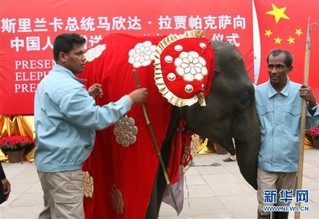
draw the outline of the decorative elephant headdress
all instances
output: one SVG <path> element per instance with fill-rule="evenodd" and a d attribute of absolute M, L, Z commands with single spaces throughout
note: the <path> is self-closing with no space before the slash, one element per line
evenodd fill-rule
<path fill-rule="evenodd" d="M 209 40 L 203 37 L 204 31 L 198 30 L 191 31 L 188 31 L 183 34 L 178 35 L 176 34 L 168 36 L 161 41 L 158 45 L 155 52 L 155 82 L 159 90 L 166 99 L 172 104 L 176 106 L 189 106 L 197 102 L 204 106 L 206 105 L 205 98 L 209 93 L 211 86 L 214 69 L 214 56 L 212 47 Z"/>

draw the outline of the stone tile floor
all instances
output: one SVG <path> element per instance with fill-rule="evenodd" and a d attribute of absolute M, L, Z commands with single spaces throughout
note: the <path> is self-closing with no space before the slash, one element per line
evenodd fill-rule
<path fill-rule="evenodd" d="M 256 210 L 257 206 L 256 193 L 244 180 L 240 173 L 236 162 L 223 162 L 222 160 L 227 155 L 211 154 L 206 155 L 196 155 L 193 166 L 188 169 L 185 175 L 185 181 L 184 208 L 178 217 L 172 206 L 162 203 L 159 219 L 209 219 L 213 218 L 220 219 L 235 219 L 240 218 L 245 219 L 256 218 Z M 0 219 L 36 219 L 43 206 L 41 187 L 37 175 L 34 163 L 24 162 L 16 164 L 2 163 L 6 173 L 12 185 L 12 192 L 8 201 L 0 206 Z M 303 177 L 303 189 L 309 189 L 309 202 L 302 205 L 311 208 L 306 212 L 302 212 L 300 218 L 305 219 L 312 219 L 319 218 L 319 150 L 315 149 L 305 149 Z M 294 218 L 294 213 L 290 211 L 289 218 Z"/>

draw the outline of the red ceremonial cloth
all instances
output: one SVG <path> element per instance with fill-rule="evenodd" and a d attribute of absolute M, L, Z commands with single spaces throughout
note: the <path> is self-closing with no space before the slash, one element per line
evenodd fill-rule
<path fill-rule="evenodd" d="M 91 155 L 84 165 L 83 170 L 92 180 L 88 190 L 91 191 L 92 197 L 87 194 L 84 200 L 85 213 L 86 219 L 123 218 L 144 218 L 146 213 L 158 165 L 158 159 L 144 116 L 141 104 L 136 104 L 127 114 L 128 117 L 133 118 L 138 131 L 136 135 L 136 142 L 125 147 L 118 143 L 114 134 L 114 125 L 102 131 L 97 131 L 95 147 Z M 99 44 L 100 51 L 88 52 L 93 56 L 103 53 L 95 59 L 89 58 L 84 71 L 79 77 L 88 79 L 87 86 L 97 83 L 102 83 L 104 94 L 101 99 L 97 98 L 97 104 L 102 105 L 117 100 L 124 95 L 129 93 L 137 88 L 133 73 L 133 66 L 129 61 L 129 53 L 131 50 L 131 55 L 151 48 L 150 42 L 155 46 L 164 37 L 136 37 L 123 34 L 111 34 L 102 39 Z M 160 94 L 154 82 L 154 64 L 144 61 L 135 56 L 135 64 L 141 87 L 147 87 L 149 94 L 146 106 L 158 146 L 161 147 L 163 141 L 165 137 L 172 109 L 172 105 Z M 147 66 L 138 67 L 139 60 L 142 65 L 147 65 Z M 143 44 L 138 44 L 146 41 L 150 41 Z"/>

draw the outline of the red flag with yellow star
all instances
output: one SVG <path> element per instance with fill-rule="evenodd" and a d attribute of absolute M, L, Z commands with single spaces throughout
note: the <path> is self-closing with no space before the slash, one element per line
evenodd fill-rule
<path fill-rule="evenodd" d="M 254 0 L 256 21 L 254 28 L 254 43 L 255 65 L 255 83 L 258 84 L 262 83 L 268 80 L 268 76 L 266 58 L 269 52 L 273 49 L 277 48 L 289 50 L 293 54 L 294 60 L 293 65 L 294 69 L 288 75 L 291 80 L 300 83 L 304 83 L 305 48 L 306 50 L 306 39 L 308 27 L 308 19 L 310 24 L 319 23 L 319 15 L 318 11 L 319 5 L 319 1 L 315 0 L 302 1 L 294 0 L 287 1 L 277 0 Z M 319 99 L 319 81 L 318 77 L 319 67 L 319 26 L 312 24 L 311 39 L 310 64 L 309 69 L 309 84 L 315 93 L 318 103 Z"/>

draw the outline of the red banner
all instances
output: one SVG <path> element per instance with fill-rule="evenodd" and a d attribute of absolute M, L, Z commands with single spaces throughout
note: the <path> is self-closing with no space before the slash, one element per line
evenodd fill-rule
<path fill-rule="evenodd" d="M 235 45 L 243 54 L 249 72 L 253 80 L 253 56 L 252 9 L 251 0 L 240 1 L 234 0 L 200 0 L 196 1 L 188 0 L 147 1 L 143 0 L 130 1 L 118 0 L 101 1 L 95 0 L 88 1 L 80 0 L 65 0 L 61 1 L 45 0 L 20 1 L 16 0 L 2 0 L 0 11 L 1 26 L 0 55 L 0 114 L 7 114 L 11 115 L 20 114 L 33 114 L 33 96 L 38 83 L 50 70 L 54 64 L 52 52 L 52 47 L 55 36 L 63 32 L 77 32 L 87 37 L 87 48 L 95 45 L 106 35 L 113 32 L 119 32 L 139 36 L 158 36 L 183 33 L 187 30 L 198 29 L 206 30 L 206 39 L 229 41 Z"/>
<path fill-rule="evenodd" d="M 256 82 L 259 84 L 268 80 L 268 76 L 266 58 L 268 54 L 272 49 L 279 48 L 288 50 L 292 53 L 294 58 L 293 67 L 293 71 L 287 75 L 290 79 L 299 83 L 303 83 L 304 79 L 305 54 L 306 44 L 306 39 L 309 19 L 311 24 L 318 23 L 319 21 L 319 15 L 318 11 L 319 5 L 319 1 L 315 0 L 303 1 L 292 0 L 288 1 L 274 0 L 255 0 L 255 4 L 259 30 L 256 27 L 254 51 L 255 59 L 255 66 Z M 317 102 L 319 99 L 319 81 L 317 76 L 319 69 L 319 39 L 319 26 L 313 25 L 312 30 L 310 35 L 311 39 L 310 65 L 309 70 L 309 84 L 312 88 L 317 98 Z"/>

